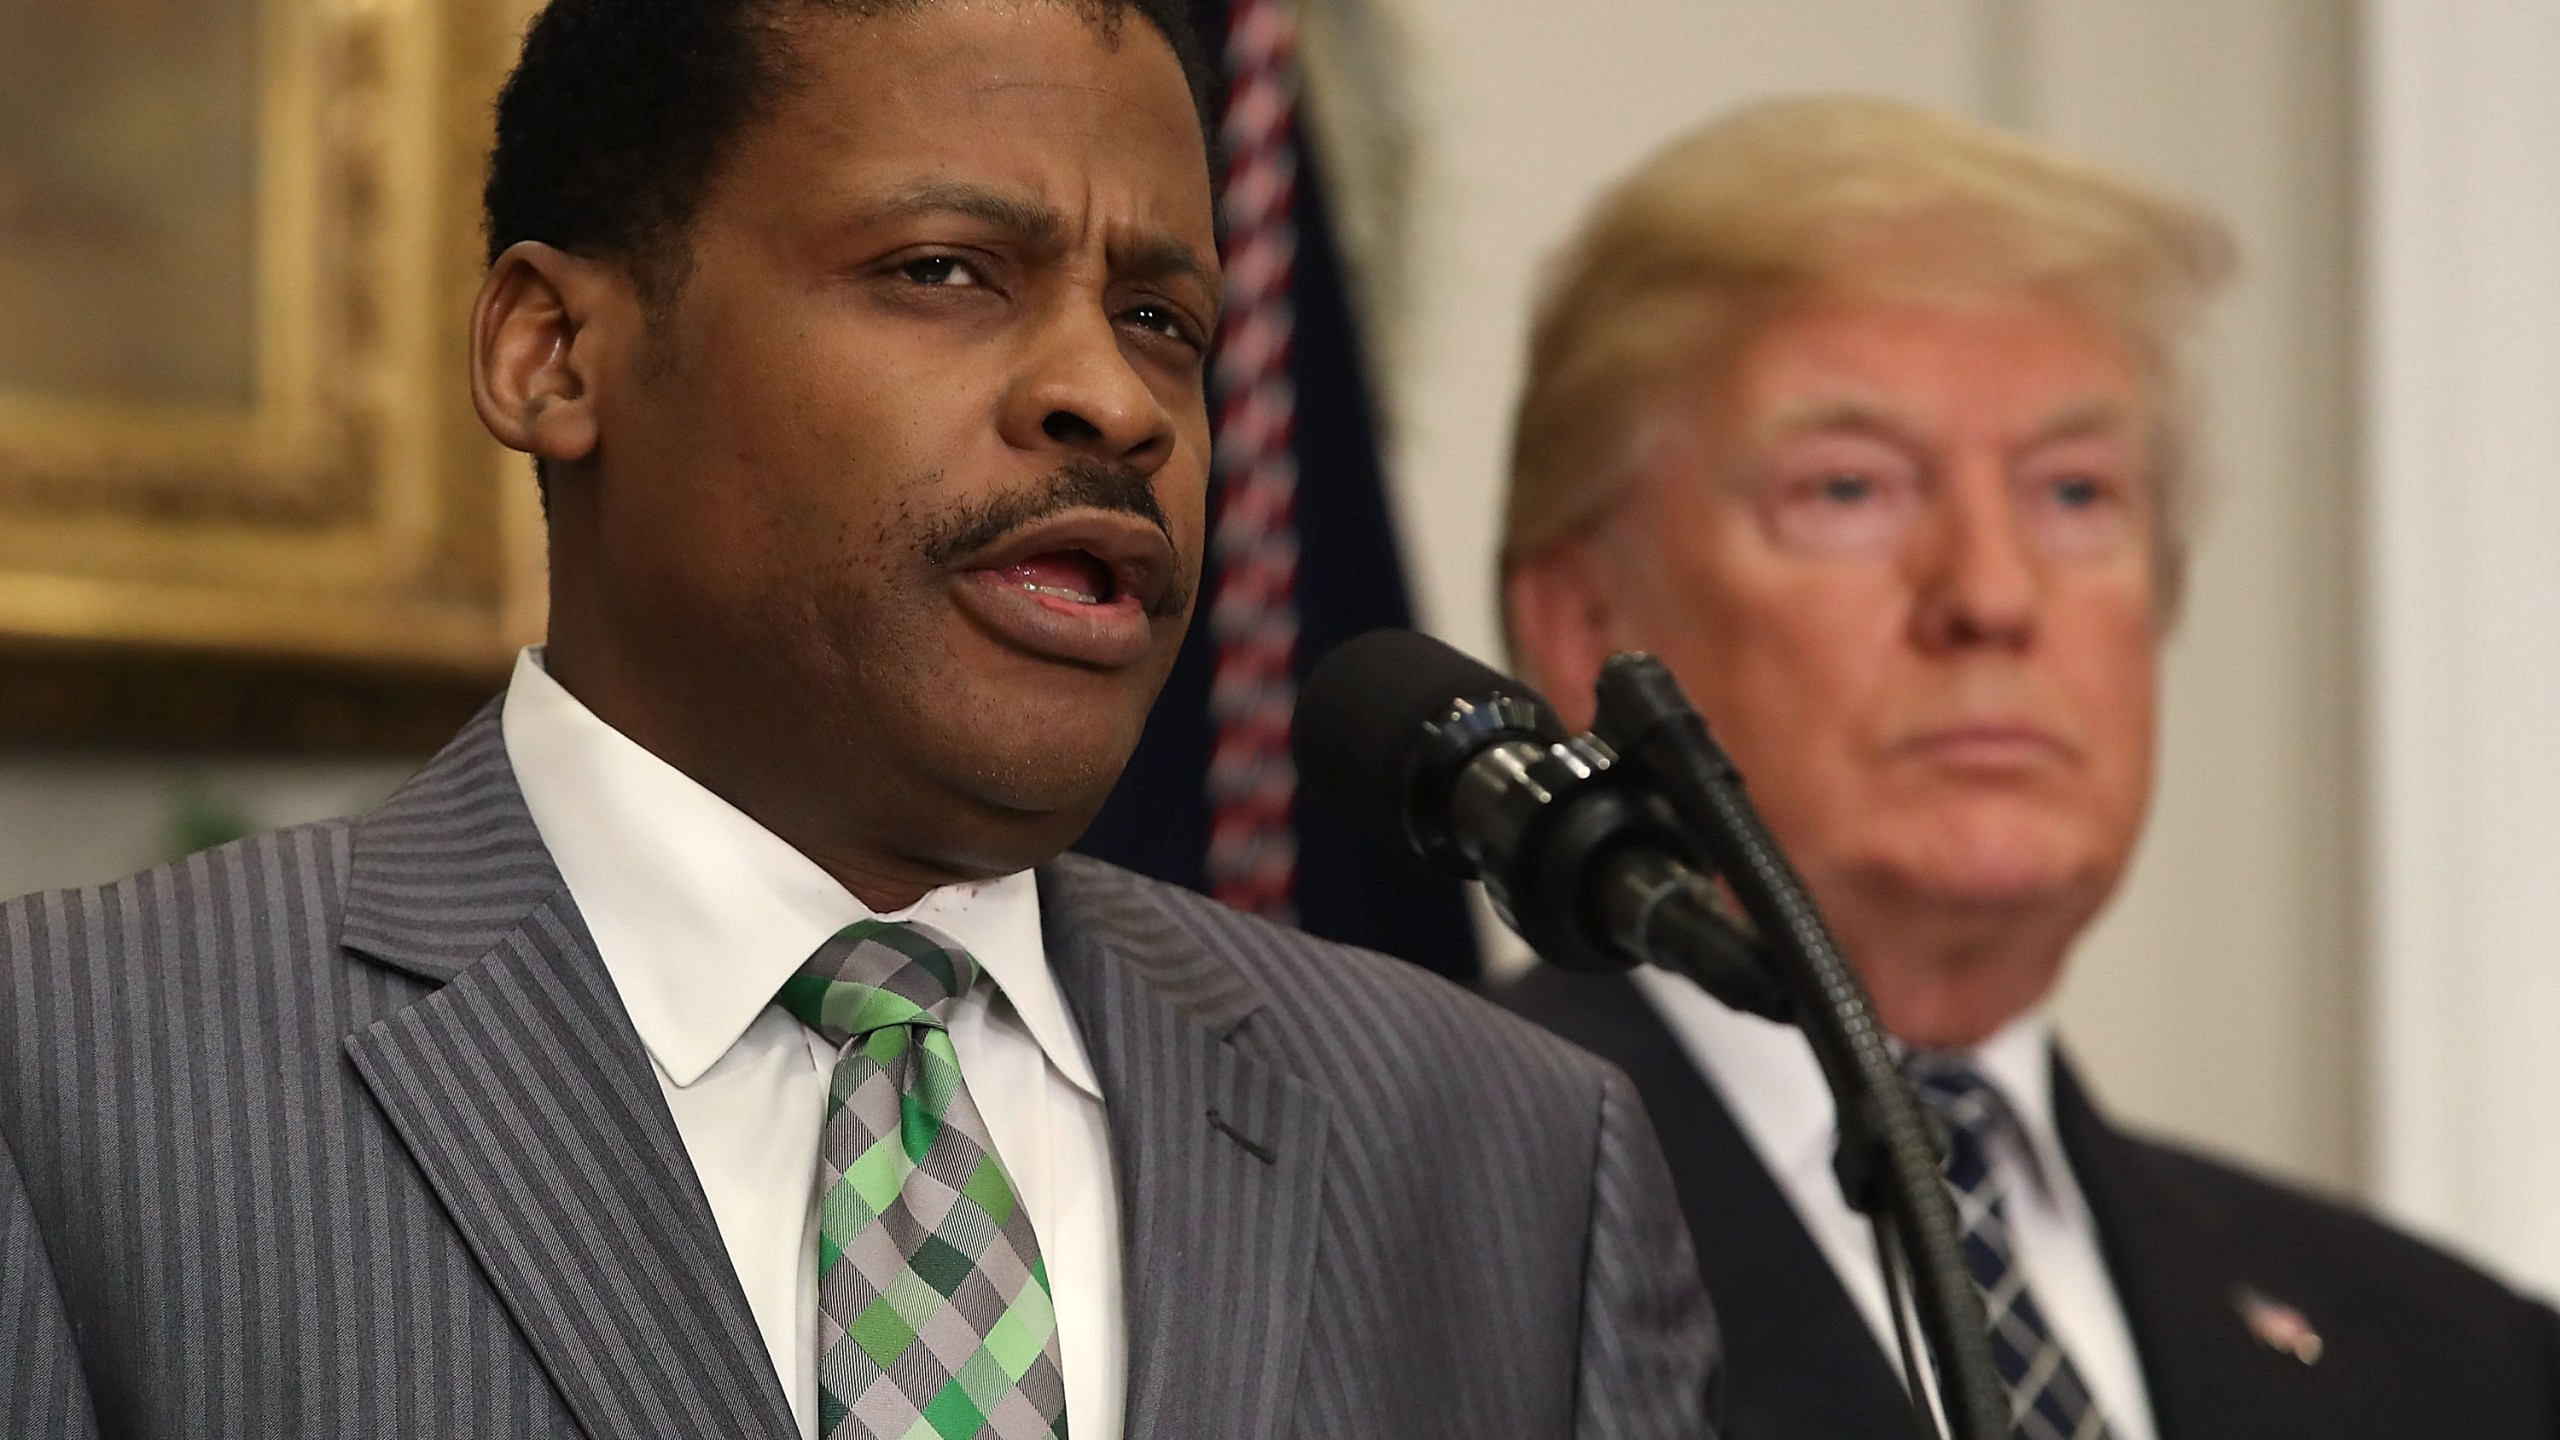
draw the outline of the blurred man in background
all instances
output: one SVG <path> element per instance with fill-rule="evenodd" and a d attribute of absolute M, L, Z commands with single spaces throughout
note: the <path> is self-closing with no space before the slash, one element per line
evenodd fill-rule
<path fill-rule="evenodd" d="M 1555 270 L 1541 305 L 1518 426 L 1502 556 L 1506 625 L 1522 667 L 1579 728 L 1606 656 L 1646 648 L 1670 663 L 1732 754 L 1908 1053 L 1912 1079 L 1949 1128 L 1948 1172 L 2022 1437 L 2549 1435 L 2560 1425 L 2554 1315 L 2373 1221 L 2114 1128 L 2058 1053 L 2044 1006 L 2076 941 L 2123 877 L 2150 796 L 2160 643 L 2178 608 L 2193 510 L 2185 349 L 2197 313 L 2231 266 L 2226 232 L 2208 215 L 2076 159 L 1926 111 L 1830 99 L 1760 105 L 1673 144 L 1607 197 Z M 1834 1181 L 1832 1101 L 1802 1040 L 1657 972 L 1599 981 L 1540 971 L 1509 995 L 1516 1007 L 1628 1068 L 1653 1107 L 1730 1341 L 1732 1429 L 1761 1437 L 1899 1433 L 1891 1331 L 1872 1241 Z"/>

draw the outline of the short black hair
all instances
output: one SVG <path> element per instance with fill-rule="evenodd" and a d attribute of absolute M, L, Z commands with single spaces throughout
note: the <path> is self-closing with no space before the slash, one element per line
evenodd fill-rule
<path fill-rule="evenodd" d="M 740 130 L 790 81 L 783 20 L 793 10 L 861 18 L 921 8 L 934 0 L 552 0 L 529 27 L 519 61 L 497 100 L 496 137 L 483 196 L 489 260 L 519 241 L 536 240 L 575 253 L 619 256 L 631 265 L 645 300 L 661 304 L 682 287 L 687 232 L 720 161 Z M 1160 33 L 1179 59 L 1208 139 L 1208 69 L 1183 0 L 1061 0 L 1110 33 L 1133 12 Z"/>

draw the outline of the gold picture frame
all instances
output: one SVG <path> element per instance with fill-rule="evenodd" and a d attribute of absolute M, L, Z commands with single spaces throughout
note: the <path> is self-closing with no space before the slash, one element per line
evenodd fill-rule
<path fill-rule="evenodd" d="M 240 0 L 183 10 L 192 0 L 35 0 L 23 24 L 66 50 L 65 66 L 123 67 L 156 54 L 175 76 L 186 46 L 229 41 L 253 74 L 233 91 L 179 93 L 116 69 L 122 110 L 59 116 L 59 130 L 12 125 L 0 140 L 0 278 L 31 298 L 11 309 L 0 287 L 0 737 L 334 749 L 415 748 L 410 718 L 496 688 L 515 649 L 542 630 L 541 522 L 529 465 L 491 443 L 468 406 L 466 352 L 469 305 L 483 271 L 478 202 L 495 94 L 534 0 Z M 209 148 L 206 168 L 244 179 L 200 208 L 244 212 L 238 235 L 179 207 L 155 172 L 136 170 L 121 219 L 110 194 L 87 229 L 61 221 L 38 184 L 50 173 L 102 187 L 91 151 L 166 133 Z M 118 243 L 190 268 L 234 262 L 243 285 L 235 336 L 208 320 L 191 365 L 75 364 L 71 351 L 124 324 L 132 349 L 188 349 L 150 309 L 151 295 L 199 297 L 200 288 L 142 286 L 133 264 L 100 260 L 97 245 Z M 206 41 L 178 28 L 219 10 L 232 30 Z M 230 260 L 190 248 L 203 234 L 247 249 Z M 102 87 L 71 76 L 62 92 L 93 108 Z M 193 699 L 156 704 L 155 672 Z M 338 719 L 311 725 L 296 693 Z"/>

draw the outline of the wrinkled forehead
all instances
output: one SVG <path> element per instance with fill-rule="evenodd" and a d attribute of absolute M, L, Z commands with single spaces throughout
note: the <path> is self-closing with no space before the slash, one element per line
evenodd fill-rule
<path fill-rule="evenodd" d="M 788 58 L 760 110 L 746 121 L 738 149 L 760 148 L 789 160 L 908 164 L 929 172 L 963 163 L 979 167 L 1012 156 L 1028 164 L 1070 155 L 1102 174 L 1151 167 L 1177 180 L 1184 200 L 1208 201 L 1209 154 L 1190 85 L 1171 43 L 1147 25 L 1098 26 L 1085 6 L 1042 0 L 944 0 L 871 17 L 838 18 L 825 0 L 778 0 L 798 17 L 772 45 Z M 922 172 L 897 183 L 921 183 L 937 175 Z"/>
<path fill-rule="evenodd" d="M 1169 8 L 1161 18 L 1138 0 L 750 0 L 749 21 L 768 41 L 767 57 L 778 93 L 811 82 L 803 46 L 831 28 L 828 22 L 879 22 L 914 25 L 937 11 L 999 12 L 1046 11 L 1072 16 L 1106 50 L 1116 53 L 1131 45 L 1164 50 L 1178 67 L 1204 149 L 1211 145 L 1215 127 L 1209 104 L 1209 77 L 1193 35 L 1169 29 L 1179 11 Z"/>
<path fill-rule="evenodd" d="M 1693 396 L 1743 423 L 1749 439 L 1825 430 L 1906 433 L 1989 426 L 2011 441 L 2040 435 L 2147 434 L 2156 405 L 2151 377 L 2129 338 L 2106 316 L 2040 292 L 2016 289 L 1972 294 L 1836 288 L 1803 296 L 1744 320 L 1727 342 L 1724 360 L 1701 363 L 1693 377 Z"/>

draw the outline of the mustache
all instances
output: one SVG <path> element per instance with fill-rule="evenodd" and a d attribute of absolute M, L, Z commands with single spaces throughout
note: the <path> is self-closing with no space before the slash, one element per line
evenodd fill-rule
<path fill-rule="evenodd" d="M 986 548 L 1013 531 L 1071 511 L 1096 510 L 1132 515 L 1156 527 L 1177 557 L 1182 553 L 1150 480 L 1133 468 L 1096 460 L 1071 462 L 1043 479 L 955 511 L 927 527 L 921 553 L 938 568 Z M 1189 604 L 1190 580 L 1181 576 L 1163 606 L 1165 613 L 1178 614 Z"/>

